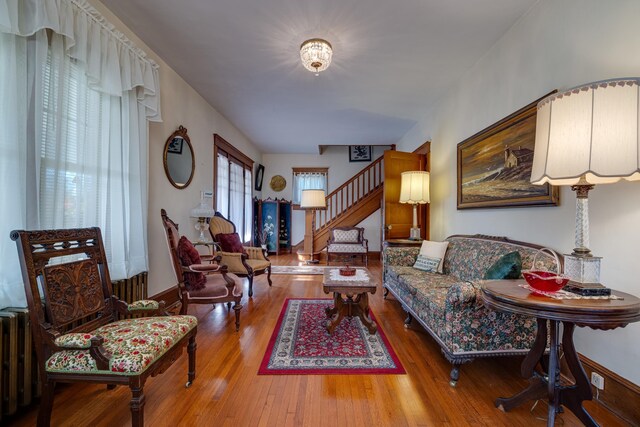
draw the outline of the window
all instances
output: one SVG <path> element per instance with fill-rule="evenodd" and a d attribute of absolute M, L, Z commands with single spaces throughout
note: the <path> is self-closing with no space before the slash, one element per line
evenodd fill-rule
<path fill-rule="evenodd" d="M 327 194 L 328 184 L 328 168 L 293 168 L 293 205 L 300 205 L 302 190 L 311 189 L 323 189 Z"/>
<path fill-rule="evenodd" d="M 230 144 L 221 137 L 215 133 L 214 138 L 214 157 L 215 185 L 216 211 L 235 224 L 237 233 L 244 242 L 249 242 L 252 238 L 252 175 L 253 161 Z"/>
<path fill-rule="evenodd" d="M 0 184 L 4 190 L 0 194 L 0 234 L 7 236 L 11 229 L 36 229 L 100 227 L 112 280 L 123 279 L 147 270 L 147 223 L 148 153 L 147 120 L 160 120 L 158 66 L 122 35 L 117 35 L 96 10 L 87 5 L 78 5 L 74 2 L 48 2 L 47 19 L 39 19 L 37 8 L 17 8 L 15 14 L 8 14 L 0 33 L 0 115 Z M 0 267 L 0 307 L 25 305 L 16 246 L 8 239 L 0 239 L 0 252 L 4 261 Z M 59 18 L 69 18 L 62 35 L 46 23 Z M 144 70 L 145 78 L 139 80 L 140 70 Z"/>

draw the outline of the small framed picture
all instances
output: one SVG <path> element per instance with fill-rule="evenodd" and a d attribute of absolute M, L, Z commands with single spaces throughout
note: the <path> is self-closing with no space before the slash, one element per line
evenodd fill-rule
<path fill-rule="evenodd" d="M 169 144 L 167 148 L 167 153 L 181 154 L 182 152 L 184 139 L 180 137 L 174 137 Z"/>
<path fill-rule="evenodd" d="M 348 146 L 349 152 L 349 162 L 367 162 L 371 161 L 371 146 L 365 145 L 358 145 L 354 146 Z"/>
<path fill-rule="evenodd" d="M 255 190 L 257 191 L 261 191 L 263 182 L 264 172 L 264 166 L 260 164 L 259 164 L 257 168 L 257 170 L 255 178 Z"/>

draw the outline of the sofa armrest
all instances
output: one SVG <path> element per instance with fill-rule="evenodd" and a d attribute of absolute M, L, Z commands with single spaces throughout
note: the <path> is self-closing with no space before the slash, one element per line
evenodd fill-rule
<path fill-rule="evenodd" d="M 384 248 L 383 254 L 383 265 L 412 266 L 415 262 L 418 254 L 420 250 L 420 247 L 404 247 L 400 246 L 396 247 L 390 247 L 392 246 Z"/>
<path fill-rule="evenodd" d="M 477 298 L 477 294 L 481 286 L 477 283 L 466 281 L 461 281 L 454 284 L 448 288 L 446 298 L 446 305 L 451 308 L 454 307 L 458 307 L 474 303 Z"/>

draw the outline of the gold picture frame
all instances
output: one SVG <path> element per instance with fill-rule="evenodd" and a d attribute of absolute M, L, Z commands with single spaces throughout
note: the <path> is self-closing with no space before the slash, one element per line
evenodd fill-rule
<path fill-rule="evenodd" d="M 530 179 L 535 138 L 537 103 L 548 94 L 458 144 L 457 149 L 457 209 L 509 207 L 520 206 L 557 206 L 559 202 L 559 188 L 548 184 L 542 185 L 532 185 Z"/>

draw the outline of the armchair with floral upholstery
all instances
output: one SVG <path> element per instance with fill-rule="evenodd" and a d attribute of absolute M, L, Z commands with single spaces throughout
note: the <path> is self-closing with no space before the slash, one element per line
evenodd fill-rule
<path fill-rule="evenodd" d="M 195 378 L 197 319 L 192 316 L 180 315 L 168 316 L 164 309 L 164 303 L 148 300 L 128 304 L 113 295 L 106 257 L 99 227 L 79 229 L 31 231 L 12 231 L 11 236 L 17 245 L 42 386 L 42 394 L 37 423 L 39 427 L 50 425 L 56 383 L 82 382 L 107 384 L 109 389 L 117 385 L 129 386 L 132 393 L 130 405 L 133 426 L 144 426 L 144 384 L 148 378 L 164 372 L 180 355 L 186 346 L 189 354 L 187 388 Z M 157 317 L 124 318 L 136 313 L 143 313 Z M 59 419 L 54 424 L 60 424 L 65 420 Z"/>
<path fill-rule="evenodd" d="M 216 215 L 210 219 L 209 230 L 214 242 L 215 250 L 221 265 L 226 265 L 229 272 L 241 277 L 247 277 L 249 284 L 249 297 L 253 297 L 253 277 L 267 272 L 268 285 L 272 286 L 271 273 L 271 263 L 267 256 L 265 251 L 261 248 L 242 245 L 234 224 L 222 216 L 218 212 Z"/>

